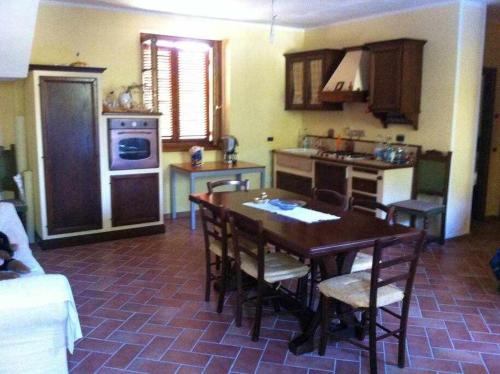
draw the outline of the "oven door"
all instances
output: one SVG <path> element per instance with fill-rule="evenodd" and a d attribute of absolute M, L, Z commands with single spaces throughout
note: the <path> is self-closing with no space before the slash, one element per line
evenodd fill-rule
<path fill-rule="evenodd" d="M 110 166 L 110 170 L 138 169 L 155 168 L 159 167 L 158 148 L 158 138 L 157 129 L 112 129 L 110 132 L 110 147 L 109 152 Z"/>

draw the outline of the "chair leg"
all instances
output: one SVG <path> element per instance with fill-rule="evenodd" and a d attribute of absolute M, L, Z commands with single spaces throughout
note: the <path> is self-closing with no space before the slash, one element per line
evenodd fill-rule
<path fill-rule="evenodd" d="M 309 300 L 308 304 L 309 308 L 312 308 L 312 305 L 314 301 L 314 294 L 316 282 L 316 263 L 311 258 L 310 267 L 310 273 L 311 277 L 309 293 Z"/>
<path fill-rule="evenodd" d="M 326 347 L 328 342 L 329 330 L 328 332 L 329 318 L 328 314 L 329 310 L 329 298 L 321 294 L 320 301 L 318 307 L 321 307 L 321 319 L 320 340 L 318 353 L 320 356 L 324 356 L 326 352 Z"/>
<path fill-rule="evenodd" d="M 209 251 L 206 251 L 205 257 L 206 267 L 206 271 L 205 292 L 205 300 L 207 303 L 210 299 L 210 295 L 211 289 L 210 291 L 211 281 L 211 256 Z"/>
<path fill-rule="evenodd" d="M 235 323 L 237 327 L 241 327 L 242 323 L 242 311 L 243 297 L 242 278 L 240 266 L 238 263 L 235 267 L 236 271 L 237 295 L 237 297 Z"/>
<path fill-rule="evenodd" d="M 222 268 L 220 280 L 219 294 L 218 298 L 217 313 L 222 313 L 224 303 L 226 287 L 228 280 L 228 262 L 227 258 L 223 258 L 222 261 Z"/>
<path fill-rule="evenodd" d="M 216 256 L 216 270 L 219 271 L 221 267 L 221 258 L 218 256 Z"/>
<path fill-rule="evenodd" d="M 400 328 L 401 332 L 399 333 L 398 342 L 398 365 L 400 368 L 404 368 L 405 364 L 406 339 L 407 325 L 408 318 L 409 312 L 410 302 L 409 298 L 403 300 L 402 315 L 401 313 Z"/>
<path fill-rule="evenodd" d="M 369 350 L 370 372 L 372 374 L 377 374 L 377 350 L 376 331 L 376 327 L 377 307 L 370 307 L 369 310 Z"/>
<path fill-rule="evenodd" d="M 446 222 L 446 211 L 445 211 L 441 213 L 441 226 L 439 244 L 444 246 L 445 242 Z"/>
<path fill-rule="evenodd" d="M 258 342 L 257 341 L 259 340 L 260 330 L 262 315 L 262 310 L 263 306 L 262 303 L 264 288 L 262 282 L 258 282 L 257 290 L 256 305 L 256 310 L 255 314 L 254 325 L 252 335 L 252 341 Z"/>

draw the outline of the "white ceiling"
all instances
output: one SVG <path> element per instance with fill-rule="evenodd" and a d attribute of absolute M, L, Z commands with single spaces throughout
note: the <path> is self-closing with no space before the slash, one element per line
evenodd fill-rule
<path fill-rule="evenodd" d="M 280 25 L 302 28 L 314 27 L 353 19 L 409 9 L 432 6 L 441 3 L 449 3 L 451 0 L 275 0 L 275 12 L 277 16 L 276 23 Z M 271 0 L 53 0 L 47 2 L 52 2 L 104 7 L 154 11 L 185 15 L 263 23 L 269 23 L 271 18 Z M 487 2 L 496 2 L 500 0 L 483 0 Z"/>

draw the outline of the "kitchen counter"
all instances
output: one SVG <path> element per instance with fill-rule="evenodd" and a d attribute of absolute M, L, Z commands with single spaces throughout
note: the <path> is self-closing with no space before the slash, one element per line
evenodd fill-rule
<path fill-rule="evenodd" d="M 326 161 L 341 164 L 360 167 L 364 167 L 371 168 L 379 170 L 402 169 L 407 168 L 412 168 L 414 164 L 409 164 L 401 165 L 393 164 L 382 161 L 371 159 L 357 159 L 353 160 L 333 158 L 321 156 L 318 155 L 318 151 L 314 149 L 300 148 L 291 148 L 289 149 L 278 149 L 273 151 L 274 153 L 278 153 L 290 155 L 310 159 L 321 161 Z"/>

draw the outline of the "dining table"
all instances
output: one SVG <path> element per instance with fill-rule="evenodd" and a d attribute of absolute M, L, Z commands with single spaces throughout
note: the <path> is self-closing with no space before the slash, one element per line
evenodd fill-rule
<path fill-rule="evenodd" d="M 264 232 L 267 240 L 281 250 L 286 251 L 302 259 L 312 261 L 319 265 L 321 278 L 325 279 L 350 272 L 356 253 L 361 249 L 373 247 L 376 240 L 394 237 L 404 238 L 417 237 L 419 230 L 397 224 L 390 224 L 372 214 L 366 212 L 351 210 L 344 211 L 337 207 L 312 198 L 276 188 L 254 190 L 205 193 L 195 193 L 190 195 L 190 201 L 198 204 L 202 203 L 207 204 L 241 214 L 252 219 L 262 221 Z M 260 197 L 264 191 L 269 199 L 276 199 L 302 202 L 304 208 L 333 215 L 339 218 L 309 223 L 305 222 L 251 206 L 254 199 Z M 289 350 L 296 355 L 314 351 L 314 337 L 320 321 L 321 300 L 315 310 L 304 310 L 297 314 L 303 332 L 289 342 Z"/>

